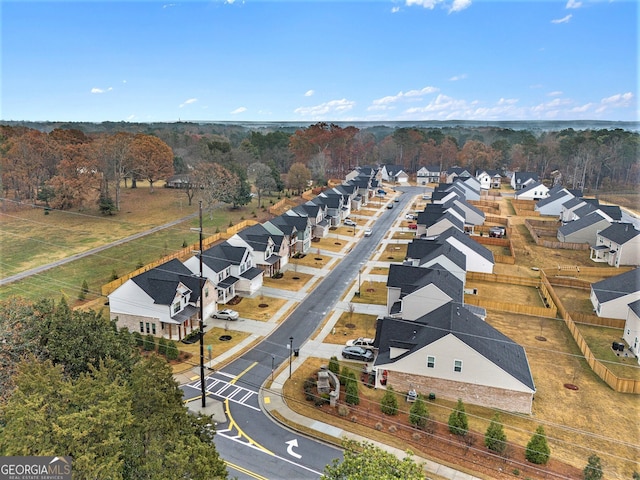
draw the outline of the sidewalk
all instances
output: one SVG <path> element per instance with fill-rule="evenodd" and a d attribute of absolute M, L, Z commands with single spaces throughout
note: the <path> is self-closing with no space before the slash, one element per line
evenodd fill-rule
<path fill-rule="evenodd" d="M 285 367 L 274 379 L 268 392 L 261 388 L 259 392 L 259 400 L 262 410 L 268 414 L 273 421 L 282 423 L 273 413 L 277 413 L 290 422 L 282 425 L 295 431 L 298 425 L 312 431 L 316 431 L 335 438 L 338 446 L 344 438 L 362 441 L 362 437 L 312 418 L 305 417 L 291 410 L 283 399 L 282 388 L 289 376 L 289 370 Z M 223 364 L 236 355 L 257 339 L 263 338 L 277 327 L 282 317 L 292 304 L 301 301 L 307 293 L 308 287 L 304 286 L 299 292 L 294 292 L 266 287 L 262 289 L 270 296 L 288 299 L 287 303 L 267 322 L 248 320 L 241 320 L 233 324 L 233 329 L 252 333 L 249 337 L 232 349 L 204 364 L 208 369 L 213 365 Z M 326 358 L 333 356 L 340 358 L 343 344 L 324 343 L 323 339 L 330 335 L 341 314 L 349 308 L 348 302 L 339 301 L 320 332 L 299 347 L 299 357 L 294 357 L 292 364 L 293 371 L 302 365 L 310 356 Z M 481 479 L 421 457 L 413 456 L 416 462 L 423 463 L 427 472 L 452 480 L 479 480 Z M 354 303 L 355 312 L 377 315 L 386 315 L 386 306 Z M 339 253 L 331 252 L 333 257 L 332 264 L 348 253 L 352 247 L 351 241 L 356 241 L 362 238 L 358 235 L 353 237 L 340 236 L 342 240 L 350 240 Z M 188 371 L 174 376 L 179 383 L 187 383 L 200 374 L 198 366 Z M 315 276 L 306 285 L 313 285 L 320 278 L 326 276 L 329 265 L 323 269 L 308 268 L 304 271 Z M 402 459 L 406 456 L 405 451 L 371 440 L 366 440 Z M 375 266 L 388 266 L 388 262 L 378 262 L 374 260 L 368 260 L 365 268 L 369 269 Z M 222 423 L 220 407 L 211 407 L 217 421 Z M 350 287 L 345 298 L 351 298 L 358 288 L 357 282 Z M 366 274 L 370 277 L 375 277 L 375 281 L 382 281 L 384 276 Z M 193 402 L 189 407 L 197 411 L 198 406 Z M 389 240 L 385 238 L 380 245 L 382 249 Z M 399 227 L 393 227 L 390 232 L 391 236 Z M 399 216 L 397 221 L 398 225 L 404 216 Z M 302 267 L 297 267 L 302 272 Z"/>

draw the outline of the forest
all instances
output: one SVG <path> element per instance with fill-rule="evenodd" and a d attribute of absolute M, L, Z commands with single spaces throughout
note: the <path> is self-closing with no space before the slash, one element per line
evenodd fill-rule
<path fill-rule="evenodd" d="M 311 179 L 315 185 L 324 185 L 331 178 L 341 179 L 356 166 L 401 165 L 410 176 L 423 166 L 437 167 L 441 171 L 456 165 L 474 171 L 487 168 L 508 177 L 514 171 L 535 172 L 548 184 L 556 183 L 591 194 L 612 191 L 634 191 L 640 181 L 639 132 L 617 128 L 588 129 L 534 130 L 505 128 L 498 126 L 454 126 L 432 127 L 368 125 L 364 126 L 342 125 L 322 122 L 306 126 L 264 125 L 253 128 L 244 125 L 191 123 L 135 124 L 106 122 L 102 124 L 0 124 L 0 158 L 2 195 L 5 202 L 39 203 L 57 209 L 92 209 L 98 204 L 103 213 L 114 214 L 120 209 L 120 188 L 136 188 L 137 181 L 146 181 L 151 189 L 174 175 L 180 175 L 190 203 L 196 193 L 203 195 L 207 204 L 221 202 L 236 206 L 247 205 L 252 190 L 281 191 L 285 188 L 300 190 Z"/>

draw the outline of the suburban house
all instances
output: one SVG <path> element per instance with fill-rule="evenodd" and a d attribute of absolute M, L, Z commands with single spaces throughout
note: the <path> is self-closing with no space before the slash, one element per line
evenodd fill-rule
<path fill-rule="evenodd" d="M 640 300 L 636 300 L 628 305 L 628 312 L 624 328 L 623 339 L 627 344 L 632 352 L 636 357 L 640 365 Z"/>
<path fill-rule="evenodd" d="M 511 178 L 511 182 L 510 183 L 512 188 L 517 191 L 523 189 L 531 183 L 540 181 L 539 177 L 536 173 L 530 172 L 514 172 Z"/>
<path fill-rule="evenodd" d="M 547 197 L 539 200 L 535 206 L 535 211 L 539 212 L 541 216 L 552 216 L 559 217 L 562 210 L 563 204 L 575 197 L 570 191 L 563 187 L 558 185 L 550 189 Z"/>
<path fill-rule="evenodd" d="M 327 236 L 329 232 L 330 222 L 326 219 L 327 213 L 326 205 L 309 201 L 285 212 L 285 215 L 305 217 L 309 220 L 311 227 L 311 234 L 312 238 L 323 238 Z"/>
<path fill-rule="evenodd" d="M 428 204 L 423 212 L 418 213 L 416 224 L 416 237 L 432 237 L 437 236 L 452 227 L 464 232 L 465 221 L 463 212 L 454 205 L 449 207 L 435 204 Z"/>
<path fill-rule="evenodd" d="M 557 241 L 571 243 L 587 243 L 592 246 L 595 246 L 597 232 L 608 228 L 612 223 L 612 219 L 605 214 L 600 210 L 596 210 L 580 218 L 564 224 L 558 228 L 557 235 Z"/>
<path fill-rule="evenodd" d="M 409 175 L 404 171 L 402 166 L 398 165 L 387 164 L 382 167 L 381 172 L 381 179 L 387 182 L 405 184 L 409 181 Z"/>
<path fill-rule="evenodd" d="M 282 269 L 288 262 L 288 246 L 287 242 L 283 241 L 283 236 L 278 237 L 267 230 L 264 226 L 257 224 L 244 229 L 235 234 L 226 241 L 231 245 L 250 248 L 254 258 L 255 266 L 263 271 L 266 276 L 271 277 Z"/>
<path fill-rule="evenodd" d="M 483 211 L 472 205 L 463 198 L 462 198 L 458 197 L 443 204 L 446 206 L 455 206 L 458 210 L 462 212 L 465 221 L 465 225 L 472 226 L 483 225 L 485 221 L 485 215 Z"/>
<path fill-rule="evenodd" d="M 516 191 L 515 196 L 516 200 L 532 200 L 536 201 L 542 199 L 547 198 L 549 190 L 549 188 L 539 182 L 535 181 L 533 182 L 528 182 L 528 184 L 522 188 Z"/>
<path fill-rule="evenodd" d="M 425 185 L 429 183 L 438 183 L 440 180 L 440 176 L 441 174 L 439 166 L 423 166 L 418 170 L 416 176 L 418 185 Z"/>
<path fill-rule="evenodd" d="M 109 295 L 110 318 L 116 321 L 118 328 L 126 327 L 130 332 L 138 332 L 144 335 L 149 334 L 154 336 L 180 340 L 193 331 L 199 329 L 200 291 L 200 278 L 176 258 L 129 279 Z M 205 278 L 203 286 L 203 310 L 205 319 L 216 311 L 217 291 L 211 280 Z"/>
<path fill-rule="evenodd" d="M 460 305 L 463 301 L 463 282 L 457 277 L 446 270 L 441 265 L 436 264 L 431 267 L 417 267 L 405 265 L 391 264 L 389 270 L 387 282 L 387 315 L 391 317 L 402 318 L 406 320 L 414 320 L 439 307 L 451 301 Z"/>
<path fill-rule="evenodd" d="M 618 267 L 622 265 L 629 265 L 636 266 L 640 265 L 640 231 L 636 230 L 633 224 L 629 223 L 614 223 L 596 234 L 596 238 L 595 245 L 591 246 L 590 259 L 596 262 L 605 262 L 612 266 Z"/>
<path fill-rule="evenodd" d="M 449 272 L 460 279 L 464 285 L 466 281 L 466 255 L 448 243 L 441 243 L 433 241 L 419 239 L 415 239 L 407 245 L 407 255 L 403 265 L 417 266 L 422 267 L 432 267 L 436 264 L 441 266 Z"/>
<path fill-rule="evenodd" d="M 362 206 L 367 204 L 369 199 L 373 196 L 372 179 L 367 176 L 361 175 L 349 180 L 344 184 L 352 186 L 356 189 L 357 194 L 354 200 L 355 204 L 351 207 L 355 210 L 359 210 Z"/>
<path fill-rule="evenodd" d="M 449 302 L 415 320 L 388 317 L 378 318 L 374 346 L 379 349 L 374 364 L 377 388 L 386 388 L 391 385 L 397 391 L 401 392 L 413 389 L 425 395 L 433 392 L 438 397 L 507 411 L 531 414 L 535 386 L 524 348 L 460 305 L 453 302 Z"/>
<path fill-rule="evenodd" d="M 250 295 L 258 291 L 263 286 L 263 271 L 255 266 L 252 250 L 246 246 L 235 246 L 225 241 L 206 250 L 202 261 L 208 256 L 228 261 L 231 269 L 230 276 L 239 279 L 234 285 L 235 293 L 240 293 Z M 199 266 L 194 265 L 193 260 L 189 259 L 186 263 L 192 272 L 199 272 Z M 215 281 L 213 277 L 208 277 Z"/>
<path fill-rule="evenodd" d="M 236 296 L 236 285 L 240 279 L 231 274 L 232 266 L 231 262 L 227 259 L 218 255 L 220 249 L 215 246 L 204 251 L 202 255 L 202 273 L 213 285 L 217 292 L 217 303 L 222 304 L 226 304 Z M 195 275 L 199 275 L 200 271 L 200 253 L 185 260 L 184 265 Z"/>
<path fill-rule="evenodd" d="M 452 167 L 444 171 L 445 183 L 452 183 L 458 178 L 463 179 L 473 177 L 470 171 L 464 168 L 460 167 Z"/>
<path fill-rule="evenodd" d="M 493 269 L 495 264 L 495 260 L 493 254 L 489 249 L 475 241 L 468 235 L 455 228 L 450 228 L 435 239 L 438 242 L 446 242 L 466 255 L 466 263 L 467 271 L 486 273 L 493 273 Z"/>
<path fill-rule="evenodd" d="M 601 281 L 591 284 L 591 291 L 590 298 L 596 314 L 601 317 L 626 319 L 628 314 L 628 305 L 640 299 L 640 269 L 636 268 L 627 272 L 607 278 Z"/>
<path fill-rule="evenodd" d="M 500 174 L 497 170 L 477 170 L 475 178 L 479 181 L 481 190 L 500 189 L 502 176 Z"/>
<path fill-rule="evenodd" d="M 563 204 L 561 208 L 560 217 L 560 221 L 564 223 L 572 221 L 578 218 L 575 214 L 576 211 L 583 208 L 588 205 L 594 206 L 598 207 L 599 203 L 597 199 L 588 199 L 581 197 L 575 197 L 570 199 Z M 591 211 L 595 210 L 594 207 Z"/>
<path fill-rule="evenodd" d="M 289 255 L 292 256 L 298 253 L 307 253 L 311 247 L 311 240 L 312 232 L 311 223 L 308 217 L 283 214 L 268 221 L 263 224 L 266 229 L 271 232 L 277 234 L 279 230 L 285 233 L 290 239 Z"/>
<path fill-rule="evenodd" d="M 167 179 L 165 182 L 165 188 L 185 188 L 191 185 L 191 179 L 189 174 L 175 174 Z"/>

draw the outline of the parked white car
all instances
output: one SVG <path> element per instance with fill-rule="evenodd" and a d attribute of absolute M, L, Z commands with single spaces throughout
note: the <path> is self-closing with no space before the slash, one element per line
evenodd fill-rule
<path fill-rule="evenodd" d="M 239 314 L 237 311 L 230 309 L 225 309 L 213 313 L 211 317 L 216 319 L 231 320 L 236 320 L 239 318 Z"/>
<path fill-rule="evenodd" d="M 344 220 L 344 224 L 348 226 L 356 226 L 356 222 L 348 218 Z"/>
<path fill-rule="evenodd" d="M 374 339 L 370 338 L 359 337 L 359 338 L 347 341 L 345 346 L 356 346 L 364 348 L 369 349 L 373 348 L 373 345 Z"/>

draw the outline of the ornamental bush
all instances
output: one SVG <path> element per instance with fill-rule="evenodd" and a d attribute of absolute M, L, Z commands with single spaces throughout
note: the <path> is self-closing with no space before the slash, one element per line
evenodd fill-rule
<path fill-rule="evenodd" d="M 398 402 L 397 397 L 392 386 L 388 386 L 386 391 L 384 395 L 381 400 L 381 410 L 383 414 L 390 415 L 396 415 L 398 412 Z"/>
<path fill-rule="evenodd" d="M 499 413 L 496 412 L 485 434 L 485 446 L 490 450 L 500 454 L 505 453 L 507 446 L 506 435 L 504 432 L 503 426 L 500 422 L 500 418 Z"/>
<path fill-rule="evenodd" d="M 423 429 L 427 424 L 429 417 L 428 409 L 423 399 L 422 395 L 418 395 L 417 399 L 413 404 L 410 409 L 409 416 L 409 420 L 410 424 L 418 428 Z"/>
<path fill-rule="evenodd" d="M 541 424 L 536 430 L 535 434 L 531 438 L 526 448 L 525 454 L 525 458 L 529 461 L 535 464 L 545 464 L 548 462 L 550 455 L 550 449 L 548 445 L 544 428 Z"/>
<path fill-rule="evenodd" d="M 448 423 L 449 427 L 449 431 L 455 435 L 464 436 L 468 433 L 468 420 L 465 412 L 465 408 L 463 403 L 461 399 L 458 399 L 457 405 L 450 415 Z"/>

